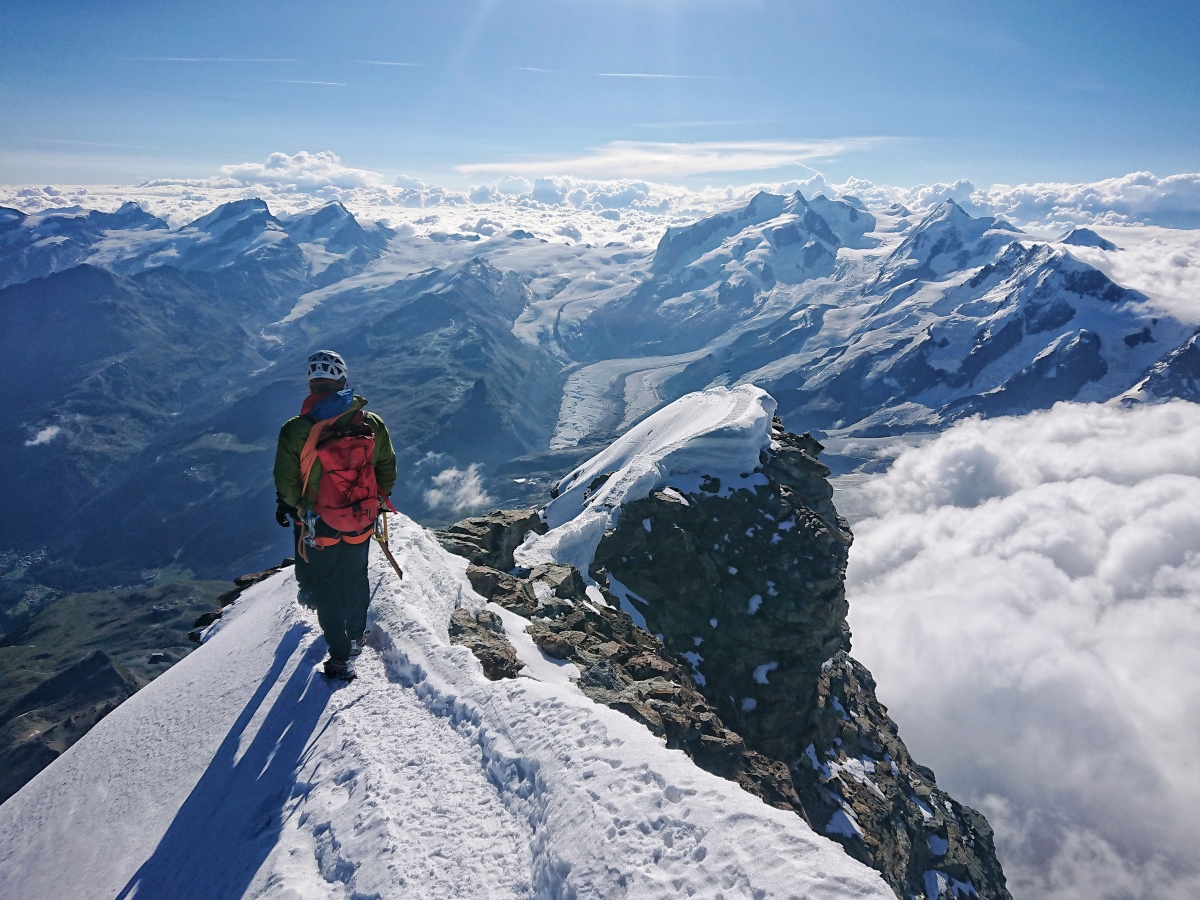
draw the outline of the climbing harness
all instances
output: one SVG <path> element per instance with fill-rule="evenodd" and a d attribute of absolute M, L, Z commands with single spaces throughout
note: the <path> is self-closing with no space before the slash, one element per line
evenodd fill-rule
<path fill-rule="evenodd" d="M 355 533 L 338 533 L 332 536 L 319 536 L 316 532 L 316 523 L 320 517 L 314 511 L 306 511 L 299 520 L 300 530 L 300 538 L 297 543 L 297 552 L 302 560 L 309 563 L 308 548 L 320 550 L 342 542 L 350 544 L 358 544 L 363 543 L 371 539 L 373 535 L 373 526 L 369 526 L 364 531 Z"/>

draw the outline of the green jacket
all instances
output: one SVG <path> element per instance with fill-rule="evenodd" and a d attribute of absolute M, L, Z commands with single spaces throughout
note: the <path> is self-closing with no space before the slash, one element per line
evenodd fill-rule
<path fill-rule="evenodd" d="M 301 498 L 302 476 L 300 466 L 301 452 L 315 423 L 309 415 L 301 415 L 289 419 L 280 430 L 274 467 L 274 479 L 277 490 L 284 503 L 296 509 L 310 510 L 316 501 L 321 465 L 319 460 L 315 463 L 309 478 L 307 497 Z M 380 494 L 390 495 L 397 478 L 396 456 L 385 424 L 379 416 L 371 412 L 364 412 L 364 420 L 376 435 L 372 459 Z M 363 408 L 367 402 L 363 397 L 355 395 L 351 409 L 337 420 L 344 423 L 354 412 Z"/>

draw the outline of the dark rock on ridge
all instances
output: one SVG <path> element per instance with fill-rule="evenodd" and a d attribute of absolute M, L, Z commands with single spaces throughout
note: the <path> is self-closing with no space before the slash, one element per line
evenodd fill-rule
<path fill-rule="evenodd" d="M 452 552 L 466 557 L 473 563 L 506 572 L 514 567 L 513 552 L 523 541 L 529 531 L 544 535 L 547 529 L 536 509 L 520 510 L 501 510 L 482 516 L 465 519 L 435 533 L 442 545 Z"/>
<path fill-rule="evenodd" d="M 789 434 L 777 419 L 771 453 L 758 470 L 767 479 L 764 485 L 722 496 L 717 482 L 703 483 L 700 492 L 683 493 L 685 504 L 660 491 L 624 507 L 616 529 L 605 536 L 596 552 L 594 576 L 612 572 L 628 589 L 651 631 L 662 635 L 666 651 L 690 656 L 701 691 L 723 721 L 743 737 L 748 748 L 787 766 L 800 811 L 815 829 L 842 844 L 851 855 L 879 870 L 901 898 L 924 895 L 929 872 L 944 872 L 953 882 L 970 883 L 982 898 L 1009 898 L 989 827 L 982 815 L 956 802 L 937 786 L 932 772 L 912 761 L 886 709 L 876 700 L 871 674 L 851 658 L 844 576 L 852 534 L 833 506 L 827 468 L 816 459 L 822 447 L 812 436 Z"/>
<path fill-rule="evenodd" d="M 716 711 L 698 690 L 690 675 L 687 661 L 668 653 L 658 639 L 636 626 L 605 587 L 600 587 L 608 605 L 594 603 L 586 594 L 586 584 L 574 566 L 542 565 L 519 577 L 472 564 L 467 573 L 478 594 L 532 621 L 526 630 L 547 657 L 572 661 L 580 670 L 579 688 L 588 696 L 641 722 L 673 748 L 683 750 L 706 770 L 731 779 L 772 806 L 803 812 L 785 765 L 747 748 L 741 736 L 725 727 Z M 484 610 L 475 617 L 460 608 L 450 623 L 451 642 L 467 645 L 479 657 L 488 678 L 494 678 L 495 637 L 479 636 L 482 617 L 494 615 Z"/>
<path fill-rule="evenodd" d="M 487 609 L 474 614 L 462 607 L 454 612 L 449 625 L 450 642 L 468 647 L 482 663 L 485 676 L 492 680 L 516 677 L 524 666 L 506 637 L 501 617 Z"/>
<path fill-rule="evenodd" d="M 955 801 L 937 786 L 933 772 L 912 760 L 884 706 L 877 701 L 872 675 L 848 655 L 850 640 L 843 580 L 852 534 L 833 506 L 827 468 L 816 459 L 822 448 L 814 438 L 786 433 L 777 419 L 773 445 L 759 469 L 767 483 L 722 495 L 720 482 L 708 478 L 697 492 L 658 492 L 624 507 L 617 526 L 600 544 L 591 574 L 607 606 L 589 599 L 585 582 L 571 566 L 547 566 L 509 573 L 473 563 L 466 573 L 479 594 L 532 621 L 527 631 L 546 656 L 573 661 L 582 673 L 577 684 L 586 695 L 637 720 L 707 770 L 730 779 L 775 807 L 792 810 L 859 860 L 878 870 L 901 898 L 926 896 L 929 884 L 969 886 L 982 898 L 1009 899 L 989 824 L 980 813 Z M 649 628 L 638 628 L 612 589 L 609 572 L 621 582 Z M 460 611 L 450 629 L 469 629 L 470 614 Z M 445 546 L 470 558 L 474 548 Z"/>
<path fill-rule="evenodd" d="M 188 638 L 195 643 L 201 643 L 204 630 L 214 622 L 221 618 L 226 608 L 234 603 L 246 589 L 272 576 L 287 567 L 294 565 L 294 559 L 286 558 L 277 566 L 259 572 L 243 575 L 234 579 L 234 588 L 221 594 L 217 598 L 219 608 L 205 612 L 197 618 L 188 634 Z"/>

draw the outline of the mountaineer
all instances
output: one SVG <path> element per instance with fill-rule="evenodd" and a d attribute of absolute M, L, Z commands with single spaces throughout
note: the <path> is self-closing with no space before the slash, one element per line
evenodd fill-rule
<path fill-rule="evenodd" d="M 316 610 L 330 652 L 323 669 L 327 676 L 349 681 L 355 677 L 353 659 L 361 649 L 370 597 L 367 573 L 368 553 L 377 518 L 396 482 L 396 458 L 386 426 L 377 414 L 362 411 L 367 401 L 349 388 L 347 366 L 339 354 L 323 349 L 312 354 L 306 363 L 310 394 L 302 404 L 300 415 L 289 419 L 280 430 L 274 467 L 277 496 L 276 520 L 282 527 L 293 526 L 297 549 L 295 567 L 300 603 Z"/>

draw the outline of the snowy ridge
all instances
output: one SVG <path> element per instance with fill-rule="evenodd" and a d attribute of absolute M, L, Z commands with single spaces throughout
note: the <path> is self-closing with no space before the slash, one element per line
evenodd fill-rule
<path fill-rule="evenodd" d="M 407 575 L 400 583 L 378 554 L 372 555 L 373 645 L 362 657 L 360 680 L 337 690 L 314 671 L 325 650 L 311 617 L 296 605 L 294 575 L 284 572 L 247 591 L 200 649 L 120 707 L 0 809 L 0 874 L 10 898 L 75 897 L 628 897 L 889 898 L 891 892 L 877 875 L 810 830 L 798 816 L 765 805 L 732 783 L 704 772 L 629 718 L 592 702 L 572 686 L 524 678 L 488 682 L 470 651 L 450 644 L 444 623 L 456 605 L 483 608 L 465 577 L 465 561 L 445 553 L 428 533 L 400 515 L 393 518 L 392 547 Z"/>
<path fill-rule="evenodd" d="M 513 556 L 519 565 L 531 567 L 548 561 L 574 565 L 585 577 L 603 534 L 614 525 L 622 504 L 642 499 L 671 476 L 706 475 L 720 478 L 723 487 L 749 475 L 760 463 L 760 453 L 768 448 L 776 401 L 762 389 L 748 384 L 730 389 L 718 386 L 683 396 L 642 421 L 600 453 L 567 475 L 559 484 L 559 495 L 546 507 L 545 518 L 550 529 L 545 535 L 531 535 Z"/>

